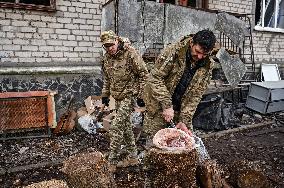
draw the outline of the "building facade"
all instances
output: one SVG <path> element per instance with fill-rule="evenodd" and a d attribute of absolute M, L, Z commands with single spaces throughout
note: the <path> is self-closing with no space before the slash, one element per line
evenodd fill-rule
<path fill-rule="evenodd" d="M 277 64 L 282 74 L 283 79 L 284 51 L 284 1 L 280 0 L 273 1 L 253 0 L 236 1 L 230 0 L 209 0 L 209 9 L 216 10 L 224 11 L 242 14 L 247 14 L 251 19 L 252 27 L 253 43 L 255 58 L 256 66 L 260 66 L 261 63 Z M 266 7 L 264 12 L 262 7 Z M 279 16 L 272 16 L 277 15 Z"/>
<path fill-rule="evenodd" d="M 90 95 L 99 95 L 102 84 L 101 80 L 100 61 L 102 54 L 101 43 L 99 37 L 101 32 L 102 8 L 108 0 L 52 0 L 40 1 L 42 4 L 35 0 L 12 0 L 8 2 L 0 0 L 0 92 L 13 91 L 44 90 L 58 90 L 58 95 L 56 101 L 57 106 L 64 106 L 70 95 L 75 95 L 79 106 L 86 97 Z M 284 29 L 283 24 L 284 1 L 280 0 L 273 1 L 255 0 L 236 1 L 230 0 L 211 0 L 205 1 L 197 0 L 195 1 L 181 1 L 181 5 L 195 6 L 201 8 L 207 8 L 212 10 L 223 11 L 248 15 L 252 21 L 252 31 L 256 68 L 262 63 L 278 64 L 282 73 L 282 66 L 284 62 Z M 171 3 L 179 3 L 179 1 L 174 1 Z"/>
<path fill-rule="evenodd" d="M 55 97 L 57 110 L 61 114 L 65 109 L 71 96 L 74 95 L 77 107 L 81 106 L 84 100 L 90 95 L 99 95 L 102 86 L 100 64 L 100 58 L 102 54 L 100 40 L 101 26 L 101 17 L 102 5 L 106 2 L 103 0 L 82 0 L 76 1 L 54 0 L 47 0 L 45 5 L 38 5 L 37 3 L 46 1 L 28 0 L 30 1 L 0 1 L 0 92 L 15 92 L 38 90 L 48 90 L 57 91 L 58 93 Z"/>

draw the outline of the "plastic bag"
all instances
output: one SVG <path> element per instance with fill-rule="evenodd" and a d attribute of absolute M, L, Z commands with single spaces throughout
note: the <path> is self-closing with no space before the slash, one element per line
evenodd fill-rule
<path fill-rule="evenodd" d="M 201 165 L 205 160 L 210 159 L 210 157 L 207 150 L 206 150 L 205 146 L 202 141 L 201 138 L 200 138 L 196 136 L 194 136 L 195 144 L 196 149 L 198 154 L 198 161 Z"/>
<path fill-rule="evenodd" d="M 138 127 L 140 128 L 142 126 L 143 122 L 143 113 L 135 111 L 131 114 L 130 119 L 131 123 L 134 127 Z"/>
<path fill-rule="evenodd" d="M 96 121 L 95 117 L 89 115 L 85 115 L 81 117 L 78 120 L 79 125 L 83 128 L 81 129 L 83 129 L 90 134 L 94 134 L 96 133 L 96 129 L 104 127 L 100 123 Z"/>

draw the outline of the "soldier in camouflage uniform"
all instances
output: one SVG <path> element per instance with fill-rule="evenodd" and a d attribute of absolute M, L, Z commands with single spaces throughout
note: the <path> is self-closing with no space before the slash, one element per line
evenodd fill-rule
<path fill-rule="evenodd" d="M 212 52 L 215 52 L 214 47 L 216 39 L 213 33 L 208 30 L 202 30 L 193 35 L 184 36 L 178 43 L 172 44 L 165 48 L 158 58 L 147 80 L 144 90 L 144 100 L 146 104 L 147 112 L 144 121 L 144 130 L 150 141 L 158 130 L 168 127 L 167 126 L 168 122 L 172 121 L 176 123 L 176 127 L 182 129 L 190 134 L 193 129 L 192 124 L 192 118 L 204 92 L 206 90 L 211 78 L 214 60 L 211 57 Z"/>
<path fill-rule="evenodd" d="M 137 149 L 135 145 L 135 140 L 130 119 L 130 115 L 133 110 L 134 104 L 141 106 L 145 105 L 142 98 L 144 85 L 148 72 L 145 64 L 142 58 L 134 48 L 130 46 L 129 40 L 119 37 L 112 31 L 106 31 L 101 34 L 101 40 L 106 53 L 102 60 L 102 67 L 104 78 L 102 93 L 102 103 L 108 106 L 110 94 L 115 99 L 116 103 L 116 115 L 111 125 L 110 132 L 110 149 L 109 160 L 111 164 L 119 166 L 128 165 L 134 165 L 138 163 L 137 156 Z"/>

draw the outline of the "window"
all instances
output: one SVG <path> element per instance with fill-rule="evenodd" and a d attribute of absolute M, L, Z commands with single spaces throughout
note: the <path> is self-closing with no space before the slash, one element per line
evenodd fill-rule
<path fill-rule="evenodd" d="M 258 30 L 265 31 L 269 31 L 284 32 L 284 0 L 256 0 L 255 13 L 255 29 Z"/>
<path fill-rule="evenodd" d="M 18 8 L 25 9 L 40 10 L 51 11 L 55 11 L 55 0 L 0 0 L 0 7 L 5 8 Z"/>
<path fill-rule="evenodd" d="M 201 8 L 208 9 L 208 1 L 206 0 L 157 0 L 157 2 L 165 3 L 169 3 L 183 6 L 188 6 L 197 8 Z"/>

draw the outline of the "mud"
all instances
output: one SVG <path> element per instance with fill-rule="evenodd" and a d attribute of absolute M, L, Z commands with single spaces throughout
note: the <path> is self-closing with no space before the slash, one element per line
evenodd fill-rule
<path fill-rule="evenodd" d="M 1 188 L 9 188 L 26 186 L 30 184 L 53 179 L 66 180 L 66 176 L 61 171 L 62 166 L 61 163 L 50 163 L 46 166 L 36 166 L 28 170 L 24 168 L 18 168 L 16 167 L 40 163 L 45 164 L 45 162 L 68 159 L 66 158 L 77 153 L 99 151 L 103 153 L 107 153 L 109 141 L 107 134 L 88 135 L 87 133 L 74 131 L 68 135 L 50 138 L 36 139 L 29 139 L 2 141 L 0 143 L 1 154 L 0 159 L 0 182 Z M 284 126 L 280 123 L 257 128 L 230 133 L 219 137 L 210 137 L 204 140 L 204 143 L 207 148 L 211 158 L 216 159 L 218 164 L 224 169 L 227 180 L 230 184 L 230 178 L 231 174 L 230 167 L 235 161 L 246 160 L 258 165 L 266 177 L 271 187 L 280 188 L 284 187 Z M 118 168 L 115 177 L 116 184 L 120 187 L 143 187 L 145 176 L 142 166 L 127 168 Z M 141 152 L 143 147 L 139 147 Z M 12 168 L 16 172 L 11 172 Z"/>

